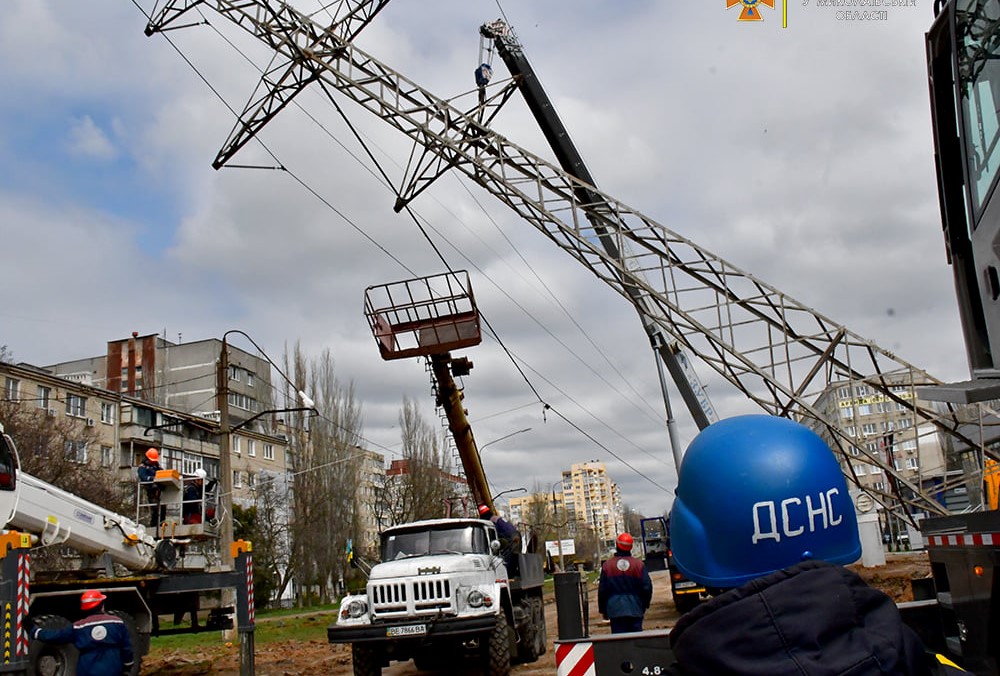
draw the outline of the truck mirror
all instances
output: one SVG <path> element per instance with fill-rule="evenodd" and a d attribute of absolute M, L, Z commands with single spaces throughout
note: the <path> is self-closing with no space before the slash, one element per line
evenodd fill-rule
<path fill-rule="evenodd" d="M 491 553 L 496 554 L 500 551 L 501 545 L 498 540 L 491 540 L 490 545 Z"/>

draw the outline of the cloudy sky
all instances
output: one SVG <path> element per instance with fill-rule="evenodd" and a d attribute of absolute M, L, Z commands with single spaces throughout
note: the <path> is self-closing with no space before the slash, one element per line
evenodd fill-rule
<path fill-rule="evenodd" d="M 404 395 L 420 403 L 428 420 L 436 421 L 426 372 L 417 360 L 383 362 L 362 315 L 365 287 L 445 271 L 435 246 L 454 269 L 469 269 L 479 307 L 495 333 L 466 353 L 476 366 L 464 383 L 468 410 L 494 492 L 550 487 L 573 462 L 604 461 L 628 504 L 649 515 L 668 508 L 675 479 L 654 359 L 635 313 L 626 302 L 481 188 L 450 174 L 414 202 L 427 238 L 407 215 L 392 212 L 394 197 L 334 106 L 318 89 L 304 92 L 231 161 L 251 168 L 211 168 L 272 54 L 206 7 L 183 24 L 199 24 L 148 38 L 142 33 L 153 2 L 7 0 L 0 35 L 0 264 L 3 274 L 0 337 L 19 361 L 40 365 L 102 353 L 108 339 L 158 332 L 171 341 L 217 338 L 230 329 L 243 329 L 274 358 L 297 341 L 312 357 L 329 348 L 342 379 L 353 381 L 365 408 L 365 439 L 391 459 L 399 450 L 397 417 Z M 937 210 L 923 40 L 933 18 L 930 0 L 885 9 L 885 21 L 845 20 L 845 10 L 797 0 L 787 8 L 763 9 L 764 22 L 740 22 L 724 0 L 687 2 L 528 0 L 394 0 L 357 39 L 363 49 L 433 92 L 467 107 L 480 52 L 478 25 L 502 15 L 509 21 L 602 190 L 941 379 L 968 377 Z M 396 186 L 412 149 L 402 135 L 349 101 L 337 100 Z M 514 97 L 493 126 L 508 139 L 544 157 L 551 155 L 521 100 Z M 702 365 L 697 366 L 721 415 L 754 412 L 751 404 Z M 676 394 L 672 399 L 683 444 L 696 429 Z M 324 23 L 320 0 L 298 0 L 294 5 Z"/>

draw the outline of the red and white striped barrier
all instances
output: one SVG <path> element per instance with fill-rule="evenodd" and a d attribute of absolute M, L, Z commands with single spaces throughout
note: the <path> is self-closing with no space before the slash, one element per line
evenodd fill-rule
<path fill-rule="evenodd" d="M 971 534 L 933 535 L 928 536 L 927 541 L 927 546 L 936 547 L 955 547 L 953 546 L 965 547 L 1000 546 L 1000 533 L 973 533 Z"/>
<path fill-rule="evenodd" d="M 595 663 L 593 644 L 589 642 L 582 642 L 578 643 L 556 643 L 556 654 L 557 676 L 596 676 Z"/>

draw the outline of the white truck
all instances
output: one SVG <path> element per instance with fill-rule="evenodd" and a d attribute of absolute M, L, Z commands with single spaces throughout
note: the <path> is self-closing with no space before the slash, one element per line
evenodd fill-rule
<path fill-rule="evenodd" d="M 381 562 L 372 567 L 364 594 L 344 597 L 337 624 L 327 628 L 330 643 L 351 643 L 354 676 L 373 676 L 392 661 L 413 660 L 419 669 L 439 669 L 461 658 L 476 660 L 487 676 L 503 676 L 509 673 L 512 662 L 534 662 L 545 652 L 547 639 L 542 598 L 543 573 L 540 556 L 517 553 L 509 557 L 519 576 L 511 577 L 500 551 L 501 545 L 495 526 L 490 521 L 472 518 L 451 518 L 420 521 L 389 528 L 381 534 Z"/>
<path fill-rule="evenodd" d="M 112 512 L 21 471 L 15 444 L 0 425 L 0 600 L 6 627 L 1 673 L 70 676 L 76 672 L 76 648 L 71 644 L 48 644 L 29 640 L 30 621 L 53 629 L 79 619 L 81 592 L 95 588 L 107 596 L 106 609 L 124 620 L 130 632 L 136 658 L 131 675 L 138 675 L 151 636 L 222 629 L 232 627 L 231 608 L 218 607 L 221 589 L 235 589 L 237 621 L 241 640 L 241 660 L 252 670 L 253 617 L 252 562 L 249 543 L 238 542 L 230 553 L 236 560 L 235 568 L 210 570 L 203 555 L 191 555 L 199 540 L 206 543 L 212 526 L 180 524 L 181 499 L 180 478 L 168 471 L 156 480 L 163 484 L 165 500 L 174 499 L 177 504 L 165 504 L 168 516 L 163 526 L 171 536 L 156 537 L 134 519 Z M 81 556 L 78 571 L 43 571 L 30 565 L 33 547 L 70 547 Z M 174 619 L 174 627 L 160 627 L 161 614 Z M 176 620 L 190 614 L 191 626 L 176 624 Z M 209 609 L 208 618 L 198 618 L 199 610 Z M 173 512 L 179 516 L 176 524 L 171 521 Z"/>

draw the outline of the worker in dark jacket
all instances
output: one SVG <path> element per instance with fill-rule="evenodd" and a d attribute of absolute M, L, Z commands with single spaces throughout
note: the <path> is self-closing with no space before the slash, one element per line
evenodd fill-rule
<path fill-rule="evenodd" d="M 681 617 L 669 636 L 676 660 L 667 673 L 682 676 L 872 676 L 876 675 L 923 676 L 963 672 L 943 657 L 927 652 L 918 636 L 905 624 L 891 599 L 842 566 L 857 561 L 861 553 L 855 510 L 838 462 L 822 438 L 807 427 L 787 419 L 763 415 L 749 415 L 722 420 L 707 427 L 691 443 L 682 463 L 670 521 L 672 552 L 676 566 L 688 578 L 718 592 L 717 596 Z"/>
<path fill-rule="evenodd" d="M 79 676 L 119 676 L 124 673 L 130 673 L 133 667 L 134 657 L 129 631 L 121 617 L 105 613 L 103 602 L 107 597 L 98 590 L 88 590 L 81 596 L 81 609 L 89 614 L 72 625 L 59 628 L 34 627 L 30 636 L 39 641 L 57 643 L 73 643 L 79 652 L 75 674 Z"/>
<path fill-rule="evenodd" d="M 520 551 L 521 543 L 520 533 L 513 525 L 492 511 L 487 505 L 482 504 L 477 507 L 480 518 L 491 521 L 495 525 L 501 545 L 500 553 L 510 576 L 515 578 L 518 574 L 517 567 L 517 555 Z"/>
<path fill-rule="evenodd" d="M 610 620 L 612 633 L 637 632 L 642 630 L 643 617 L 650 604 L 652 596 L 652 584 L 644 563 L 631 555 L 634 540 L 629 533 L 621 533 L 616 540 L 616 550 L 614 556 L 604 562 L 600 575 L 598 589 L 598 609 L 602 616 Z"/>
<path fill-rule="evenodd" d="M 159 463 L 159 454 L 156 448 L 151 448 L 146 451 L 141 463 L 137 468 L 137 475 L 140 486 L 145 491 L 146 499 L 150 512 L 150 526 L 156 528 L 166 518 L 166 505 L 161 505 L 161 488 L 154 480 L 157 472 L 163 469 Z"/>

